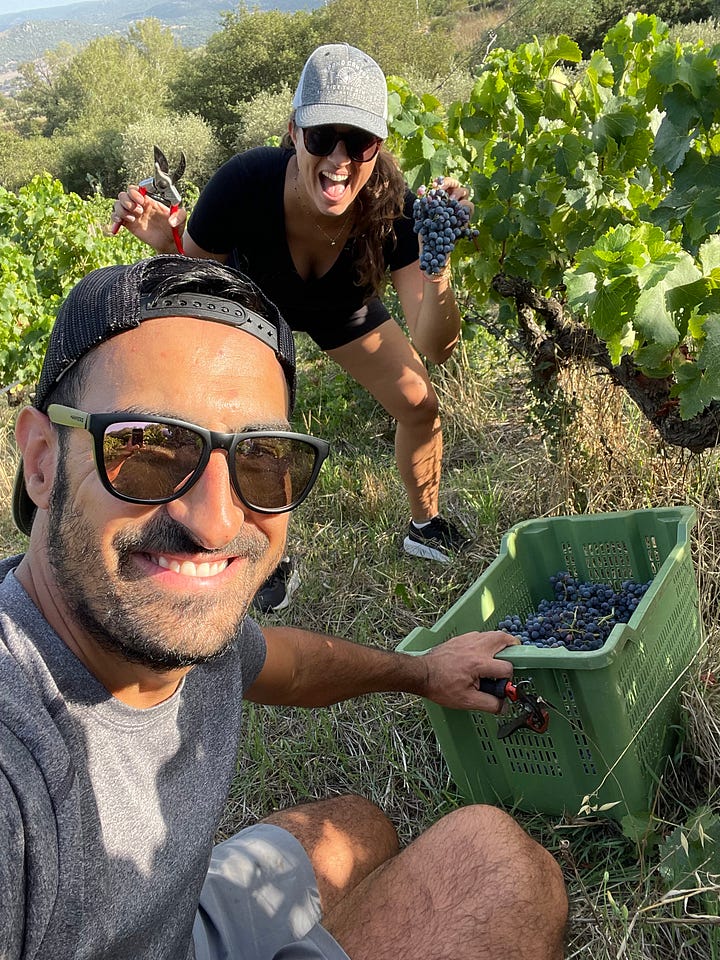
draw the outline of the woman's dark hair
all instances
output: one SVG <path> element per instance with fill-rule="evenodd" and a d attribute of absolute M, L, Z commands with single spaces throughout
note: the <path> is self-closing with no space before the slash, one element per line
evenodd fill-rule
<path fill-rule="evenodd" d="M 356 249 L 355 265 L 356 281 L 358 285 L 371 287 L 376 294 L 381 294 L 386 282 L 386 266 L 382 250 L 388 239 L 394 238 L 394 222 L 403 215 L 406 184 L 396 159 L 385 147 L 381 145 L 373 172 L 353 204 L 353 223 L 351 233 Z M 280 142 L 283 147 L 294 150 L 294 144 L 288 131 Z M 294 113 L 290 119 L 294 125 Z"/>

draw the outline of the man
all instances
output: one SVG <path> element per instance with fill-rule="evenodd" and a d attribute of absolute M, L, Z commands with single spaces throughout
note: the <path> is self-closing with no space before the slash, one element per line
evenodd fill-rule
<path fill-rule="evenodd" d="M 14 520 L 30 536 L 27 552 L 0 565 L 0 908 L 0 955 L 4 958 L 127 958 L 293 960 L 486 958 L 504 956 L 559 960 L 566 909 L 564 887 L 556 862 L 509 817 L 491 806 L 453 811 L 400 853 L 394 829 L 379 809 L 359 797 L 337 798 L 277 813 L 213 849 L 213 840 L 234 770 L 243 697 L 262 703 L 321 706 L 371 691 L 399 690 L 421 694 L 449 707 L 498 710 L 499 701 L 476 690 L 479 677 L 507 677 L 511 665 L 493 658 L 508 640 L 498 632 L 456 638 L 422 657 L 394 654 L 290 628 L 260 629 L 246 614 L 251 597 L 283 554 L 289 511 L 308 495 L 328 449 L 323 441 L 288 431 L 296 378 L 292 336 L 275 307 L 239 273 L 210 262 L 164 255 L 129 267 L 103 267 L 77 284 L 61 308 L 49 344 L 33 406 L 21 410 L 15 431 L 22 458 L 13 498 Z"/>

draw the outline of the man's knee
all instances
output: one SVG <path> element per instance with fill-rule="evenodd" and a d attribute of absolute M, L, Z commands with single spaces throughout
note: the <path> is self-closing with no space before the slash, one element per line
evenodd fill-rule
<path fill-rule="evenodd" d="M 559 925 L 564 926 L 567 914 L 567 897 L 561 869 L 551 853 L 530 837 L 515 819 L 497 807 L 477 804 L 460 808 L 443 817 L 432 829 L 437 832 L 435 843 L 440 847 L 447 846 L 446 860 L 451 867 L 454 850 L 459 857 L 461 850 L 469 868 L 473 861 L 479 871 L 505 877 L 510 881 L 507 885 L 499 884 L 493 893 L 498 894 L 504 886 L 513 900 L 545 903 Z"/>
<path fill-rule="evenodd" d="M 314 868 L 324 908 L 329 910 L 366 876 L 399 852 L 397 833 L 391 822 L 375 804 L 358 795 L 345 795 L 325 800 L 311 802 L 271 814 L 265 821 L 282 827 L 296 837 L 304 847 Z"/>

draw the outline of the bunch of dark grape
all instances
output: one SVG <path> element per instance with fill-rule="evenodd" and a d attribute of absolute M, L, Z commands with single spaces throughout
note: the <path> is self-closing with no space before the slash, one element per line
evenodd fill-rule
<path fill-rule="evenodd" d="M 509 633 L 521 640 L 523 645 L 558 648 L 563 647 L 571 651 L 593 651 L 602 648 L 615 624 L 627 622 L 652 582 L 638 583 L 632 580 L 625 580 L 616 591 L 611 585 L 581 582 L 566 571 L 549 577 L 555 599 L 540 601 L 536 610 L 524 621 L 517 615 L 507 617 L 498 623 L 498 629 Z"/>
<path fill-rule="evenodd" d="M 467 226 L 470 215 L 468 208 L 452 197 L 440 186 L 443 178 L 437 178 L 438 186 L 428 189 L 421 187 L 413 204 L 414 230 L 422 239 L 422 251 L 420 259 L 420 268 L 427 276 L 439 275 L 447 264 L 451 253 L 458 239 L 462 237 L 473 239 L 478 236 L 478 230 Z"/>

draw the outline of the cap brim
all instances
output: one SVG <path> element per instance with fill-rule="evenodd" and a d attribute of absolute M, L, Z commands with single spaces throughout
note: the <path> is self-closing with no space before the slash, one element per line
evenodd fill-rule
<path fill-rule="evenodd" d="M 24 478 L 23 463 L 21 459 L 17 469 L 12 496 L 12 515 L 16 526 L 23 533 L 29 536 L 31 532 L 33 520 L 35 515 L 36 507 L 27 493 Z"/>
<path fill-rule="evenodd" d="M 364 130 L 384 140 L 388 135 L 387 124 L 383 118 L 359 108 L 340 104 L 321 103 L 297 107 L 295 115 L 295 124 L 300 127 L 320 126 L 337 124 L 351 126 Z"/>

